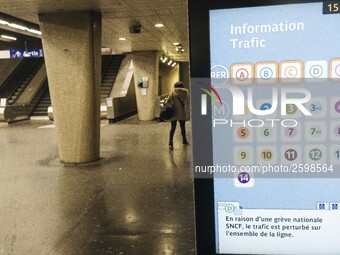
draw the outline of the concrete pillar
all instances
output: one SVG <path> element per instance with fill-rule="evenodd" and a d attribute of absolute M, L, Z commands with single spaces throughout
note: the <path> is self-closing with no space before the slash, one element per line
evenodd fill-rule
<path fill-rule="evenodd" d="M 189 81 L 190 73 L 190 67 L 188 62 L 180 62 L 179 65 L 180 69 L 179 73 L 180 71 L 180 79 L 184 84 L 185 88 L 189 89 L 190 79 Z"/>
<path fill-rule="evenodd" d="M 137 105 L 139 120 L 145 121 L 149 121 L 155 119 L 155 107 L 159 107 L 159 102 L 157 102 L 158 91 L 158 87 L 159 65 L 159 55 L 157 51 L 140 51 L 136 52 L 133 52 L 134 74 L 135 85 L 136 91 L 136 97 Z M 138 87 L 138 78 L 142 77 L 148 77 L 149 87 L 145 89 L 146 95 L 142 95 L 142 89 Z"/>
<path fill-rule="evenodd" d="M 61 161 L 67 163 L 83 163 L 98 160 L 100 156 L 100 97 L 101 75 L 101 15 L 98 13 L 88 11 L 84 12 L 60 12 L 39 14 L 40 25 L 42 33 L 42 40 L 48 79 L 58 139 L 59 152 Z"/>

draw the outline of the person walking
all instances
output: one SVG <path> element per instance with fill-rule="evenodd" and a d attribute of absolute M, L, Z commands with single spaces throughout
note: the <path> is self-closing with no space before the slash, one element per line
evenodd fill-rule
<path fill-rule="evenodd" d="M 171 121 L 171 125 L 169 141 L 169 149 L 172 150 L 174 149 L 173 142 L 173 137 L 176 129 L 177 121 L 179 122 L 181 130 L 182 138 L 182 142 L 185 146 L 188 142 L 186 136 L 185 122 L 190 119 L 189 91 L 188 90 L 184 88 L 184 86 L 183 82 L 179 81 L 174 84 L 174 88 L 173 92 L 171 92 L 167 99 L 165 103 L 169 103 L 173 105 L 174 109 L 173 115 L 172 116 L 170 120 Z"/>

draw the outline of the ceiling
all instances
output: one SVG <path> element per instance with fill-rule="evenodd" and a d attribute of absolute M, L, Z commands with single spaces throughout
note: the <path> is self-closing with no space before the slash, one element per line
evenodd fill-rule
<path fill-rule="evenodd" d="M 95 10 L 102 13 L 103 19 L 102 47 L 107 47 L 112 49 L 114 53 L 119 53 L 143 50 L 159 50 L 177 61 L 189 61 L 188 24 L 187 17 L 188 13 L 187 6 L 187 0 L 0 0 L 0 11 L 21 19 L 39 24 L 38 13 L 50 12 Z M 129 33 L 129 28 L 136 22 L 140 23 L 142 27 L 140 34 L 135 34 Z M 177 53 L 173 44 L 175 42 L 179 42 L 185 50 L 183 53 Z M 157 28 L 154 25 L 157 23 L 163 23 L 165 27 Z M 121 41 L 117 39 L 121 37 L 125 37 L 127 41 Z"/>

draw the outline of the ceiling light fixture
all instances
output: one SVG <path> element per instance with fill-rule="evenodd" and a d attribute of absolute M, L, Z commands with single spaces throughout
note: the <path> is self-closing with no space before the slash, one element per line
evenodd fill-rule
<path fill-rule="evenodd" d="M 164 24 L 160 23 L 158 23 L 154 25 L 155 27 L 159 28 L 164 27 Z"/>
<path fill-rule="evenodd" d="M 2 20 L 0 20 L 0 24 L 3 25 L 8 25 L 9 23 L 9 22 Z"/>
<path fill-rule="evenodd" d="M 0 25 L 6 25 L 11 27 L 17 29 L 24 31 L 25 31 L 35 34 L 40 35 L 42 34 L 41 31 L 40 31 L 36 29 L 31 29 L 27 27 L 13 23 L 10 23 L 4 20 L 0 20 Z"/>
<path fill-rule="evenodd" d="M 177 63 L 175 61 L 172 65 L 172 67 L 175 67 Z"/>
<path fill-rule="evenodd" d="M 176 47 L 176 51 L 180 54 L 182 54 L 185 50 L 183 48 L 181 44 L 178 44 Z"/>
<path fill-rule="evenodd" d="M 164 57 L 164 60 L 163 58 L 162 63 L 164 63 L 169 59 L 166 57 Z"/>
<path fill-rule="evenodd" d="M 121 41 L 125 41 L 127 39 L 123 37 L 122 37 L 118 39 Z"/>
<path fill-rule="evenodd" d="M 28 30 L 28 28 L 24 26 L 19 25 L 14 23 L 11 23 L 7 25 L 9 26 L 20 30 L 25 30 L 23 31 Z"/>
<path fill-rule="evenodd" d="M 171 59 L 168 63 L 168 65 L 171 65 L 173 61 Z"/>
<path fill-rule="evenodd" d="M 40 35 L 42 34 L 42 32 L 38 30 L 32 29 L 28 29 L 28 33 L 29 32 Z"/>
<path fill-rule="evenodd" d="M 1 35 L 1 37 L 5 39 L 12 40 L 16 41 L 17 39 L 17 38 L 5 35 Z"/>
<path fill-rule="evenodd" d="M 174 42 L 173 45 L 176 46 L 180 45 L 180 43 L 178 42 Z"/>

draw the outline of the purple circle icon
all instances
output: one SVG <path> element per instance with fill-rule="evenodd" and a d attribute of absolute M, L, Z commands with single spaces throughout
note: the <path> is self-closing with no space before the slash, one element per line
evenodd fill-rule
<path fill-rule="evenodd" d="M 285 129 L 285 133 L 286 137 L 292 138 L 296 136 L 297 134 L 297 128 L 293 127 L 286 127 Z"/>
<path fill-rule="evenodd" d="M 245 184 L 249 182 L 250 180 L 250 175 L 246 172 L 241 172 L 238 176 L 238 178 L 239 182 Z"/>
<path fill-rule="evenodd" d="M 338 64 L 335 68 L 335 72 L 337 76 L 340 76 L 340 64 Z"/>
<path fill-rule="evenodd" d="M 336 112 L 339 113 L 340 113 L 340 101 L 337 101 L 334 106 Z"/>

